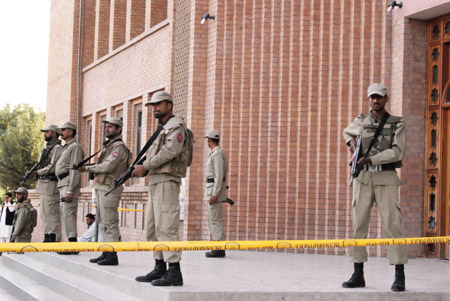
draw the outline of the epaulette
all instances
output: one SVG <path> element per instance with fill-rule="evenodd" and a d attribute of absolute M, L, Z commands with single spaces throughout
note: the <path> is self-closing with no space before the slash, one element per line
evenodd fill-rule
<path fill-rule="evenodd" d="M 390 115 L 387 121 L 387 123 L 394 123 L 403 122 L 403 118 L 400 116 L 398 116 Z"/>
<path fill-rule="evenodd" d="M 362 119 L 360 120 L 364 120 L 368 115 L 369 114 L 360 113 L 360 115 L 356 118 Z"/>

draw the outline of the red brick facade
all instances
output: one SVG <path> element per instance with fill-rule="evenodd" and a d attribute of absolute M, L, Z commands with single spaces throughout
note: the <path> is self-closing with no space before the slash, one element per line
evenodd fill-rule
<path fill-rule="evenodd" d="M 88 125 L 92 123 L 91 153 L 100 146 L 102 134 L 100 116 L 124 116 L 124 140 L 136 154 L 138 116 L 142 116 L 141 147 L 153 132 L 155 122 L 145 103 L 154 91 L 165 90 L 174 94 L 176 113 L 185 118 L 196 137 L 194 160 L 184 184 L 183 236 L 187 240 L 209 240 L 209 235 L 203 191 L 204 171 L 209 151 L 202 138 L 212 127 L 222 134 L 221 144 L 229 159 L 228 195 L 237 202 L 234 207 L 224 206 L 226 239 L 233 240 L 306 239 L 351 238 L 351 189 L 349 185 L 348 151 L 342 139 L 342 130 L 359 112 L 369 110 L 364 91 L 371 82 L 384 82 L 391 90 L 390 112 L 403 116 L 408 126 L 408 151 L 402 171 L 401 205 L 404 216 L 405 237 L 420 237 L 423 232 L 423 203 L 426 82 L 427 22 L 395 17 L 385 11 L 388 1 L 318 1 L 144 0 L 60 0 L 52 1 L 47 122 L 61 124 L 66 118 L 78 123 L 80 140 L 87 152 L 89 143 Z M 143 240 L 143 213 L 122 213 L 121 218 L 123 240 Z M 146 188 L 144 180 L 135 180 L 126 187 L 121 207 L 145 208 Z M 369 237 L 382 237 L 381 223 L 374 207 Z M 295 250 L 296 252 L 345 254 L 345 249 Z M 409 256 L 423 256 L 423 246 L 407 246 Z M 208 12 L 217 18 L 200 24 L 201 16 Z M 385 255 L 384 248 L 371 248 L 370 255 Z M 83 200 L 91 199 L 86 179 Z"/>

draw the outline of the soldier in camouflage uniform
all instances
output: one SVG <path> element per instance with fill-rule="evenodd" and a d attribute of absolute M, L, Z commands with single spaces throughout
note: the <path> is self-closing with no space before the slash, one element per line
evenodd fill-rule
<path fill-rule="evenodd" d="M 228 166 L 228 162 L 224 152 L 219 145 L 220 137 L 219 132 L 214 130 L 210 130 L 205 137 L 207 140 L 208 146 L 211 150 L 207 163 L 206 170 L 206 178 L 204 200 L 208 202 L 207 209 L 209 226 L 213 241 L 223 241 L 225 238 L 223 227 L 223 202 L 226 198 L 226 175 Z M 225 250 L 213 250 L 205 253 L 205 256 L 211 258 L 220 258 L 225 257 Z"/>
<path fill-rule="evenodd" d="M 120 241 L 119 223 L 118 207 L 123 190 L 123 185 L 115 189 L 106 196 L 105 195 L 106 191 L 114 185 L 114 180 L 120 177 L 129 167 L 129 161 L 131 154 L 122 139 L 122 130 L 123 124 L 121 119 L 116 117 L 112 117 L 102 121 L 105 123 L 105 134 L 108 140 L 104 142 L 104 148 L 101 152 L 97 164 L 90 166 L 82 166 L 79 171 L 87 171 L 92 172 L 95 176 L 93 183 L 93 188 L 95 189 L 97 202 L 97 221 L 104 241 L 109 242 L 116 242 Z M 118 257 L 116 252 L 103 252 L 99 257 L 91 259 L 90 262 L 100 265 L 118 265 Z"/>
<path fill-rule="evenodd" d="M 77 242 L 77 219 L 78 199 L 80 194 L 81 182 L 81 171 L 73 169 L 74 166 L 81 162 L 84 156 L 84 152 L 81 146 L 75 139 L 77 128 L 75 124 L 71 122 L 65 122 L 60 128 L 61 137 L 65 142 L 62 152 L 56 164 L 55 173 L 58 179 L 58 186 L 60 194 L 62 219 L 64 224 L 65 231 L 69 242 Z M 58 254 L 68 255 L 73 254 L 78 254 L 78 252 L 62 252 Z"/>
<path fill-rule="evenodd" d="M 367 239 L 371 208 L 376 203 L 381 217 L 384 234 L 386 238 L 399 238 L 403 237 L 401 230 L 402 219 L 399 201 L 399 189 L 400 181 L 395 170 L 402 166 L 401 161 L 405 153 L 406 139 L 406 127 L 401 117 L 390 115 L 386 112 L 385 106 L 388 101 L 387 90 L 383 84 L 375 83 L 368 88 L 368 99 L 371 110 L 369 114 L 360 114 L 343 132 L 344 139 L 349 147 L 350 152 L 354 152 L 357 137 L 361 136 L 362 146 L 361 157 L 358 162 L 364 165 L 363 169 L 354 182 L 353 189 L 352 216 L 354 233 L 353 238 L 358 239 Z M 405 291 L 405 285 L 404 264 L 408 263 L 403 246 L 399 245 L 388 246 L 388 253 L 390 264 L 395 266 L 395 279 L 391 289 L 395 291 Z M 367 261 L 367 252 L 365 247 L 352 247 L 351 252 L 351 260 L 354 264 L 355 271 L 350 279 L 341 285 L 346 288 L 365 287 L 365 282 L 363 272 L 363 263 Z M 388 116 L 387 120 L 373 147 L 365 158 L 370 143 L 384 115 Z"/>
<path fill-rule="evenodd" d="M 59 135 L 59 128 L 55 125 L 51 125 L 41 130 L 41 132 L 44 132 L 45 140 L 47 142 L 46 146 L 41 153 L 41 158 L 42 162 L 39 169 L 37 171 L 38 179 L 36 189 L 40 196 L 40 212 L 43 223 L 44 237 L 45 235 L 44 242 L 51 242 L 60 241 L 61 237 L 61 227 L 60 202 L 57 178 L 55 174 L 55 164 L 62 151 L 61 140 L 58 139 Z"/>
<path fill-rule="evenodd" d="M 152 105 L 154 117 L 159 120 L 159 124 L 163 129 L 147 153 L 147 158 L 141 166 L 137 164 L 132 176 L 139 177 L 144 176 L 146 170 L 149 170 L 149 193 L 146 220 L 147 241 L 179 241 L 179 233 L 180 206 L 178 197 L 180 192 L 181 178 L 186 176 L 187 164 L 183 159 L 185 152 L 185 142 L 187 135 L 187 128 L 182 119 L 172 114 L 173 108 L 173 101 L 171 95 L 167 92 L 163 91 L 154 93 L 150 102 L 145 105 Z M 184 284 L 180 268 L 181 251 L 154 251 L 155 265 L 154 270 L 146 275 L 137 277 L 135 281 L 144 282 L 150 282 L 155 286 L 179 286 Z M 168 271 L 165 263 L 169 264 Z"/>
<path fill-rule="evenodd" d="M 31 221 L 31 212 L 32 206 L 28 197 L 28 191 L 25 187 L 21 187 L 14 191 L 18 205 L 15 215 L 14 228 L 13 232 L 11 236 L 11 240 L 17 243 L 24 242 L 31 242 L 32 237 L 32 233 L 34 228 Z"/>

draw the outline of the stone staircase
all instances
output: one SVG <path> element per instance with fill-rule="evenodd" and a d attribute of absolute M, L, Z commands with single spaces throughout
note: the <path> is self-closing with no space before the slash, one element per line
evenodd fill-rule
<path fill-rule="evenodd" d="M 84 264 L 73 260 L 74 255 L 69 256 L 59 255 L 52 253 L 41 253 L 7 254 L 1 255 L 1 268 L 0 272 L 1 288 L 19 300 L 46 300 L 50 301 L 81 300 L 91 301 L 104 300 L 165 300 L 164 295 L 158 294 L 160 290 L 146 284 L 142 285 L 129 278 L 122 276 L 114 271 L 116 267 L 107 267 L 103 269 L 96 265 L 88 262 Z"/>
<path fill-rule="evenodd" d="M 448 262 L 421 258 L 412 259 L 405 268 L 407 291 L 402 293 L 391 292 L 390 288 L 394 274 L 394 268 L 389 266 L 386 258 L 371 258 L 365 267 L 366 288 L 354 289 L 343 289 L 340 284 L 349 278 L 353 269 L 346 256 L 336 256 L 312 254 L 300 254 L 276 252 L 228 251 L 226 258 L 215 259 L 205 258 L 203 251 L 183 252 L 181 264 L 185 286 L 177 287 L 155 287 L 148 283 L 139 283 L 134 280 L 136 276 L 145 274 L 153 268 L 154 263 L 152 252 L 119 252 L 119 266 L 100 266 L 90 263 L 88 259 L 98 257 L 101 253 L 81 253 L 77 255 L 61 255 L 50 253 L 3 254 L 0 258 L 0 301 L 25 300 L 74 300 L 89 301 L 93 300 L 122 301 L 147 300 L 164 301 L 238 301 L 242 300 L 261 301 L 334 300 L 338 301 L 377 300 L 425 300 L 430 301 L 450 300 L 450 275 Z"/>

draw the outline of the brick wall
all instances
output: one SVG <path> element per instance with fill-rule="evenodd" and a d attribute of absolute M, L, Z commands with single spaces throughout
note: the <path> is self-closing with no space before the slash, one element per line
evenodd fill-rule
<path fill-rule="evenodd" d="M 422 236 L 423 232 L 424 201 L 425 139 L 425 109 L 427 98 L 427 57 L 428 23 L 424 21 L 405 19 L 396 21 L 392 28 L 393 35 L 392 76 L 392 85 L 393 93 L 391 99 L 391 106 L 393 113 L 403 116 L 408 127 L 407 151 L 401 171 L 402 184 L 400 194 L 402 208 L 404 235 L 408 237 Z M 423 245 L 412 245 L 407 248 L 413 256 L 423 255 Z"/>
<path fill-rule="evenodd" d="M 49 54 L 47 98 L 46 125 L 55 124 L 59 125 L 70 118 L 70 110 L 61 110 L 61 108 L 69 108 L 71 103 L 73 55 L 73 31 L 75 8 L 72 1 L 61 1 L 55 0 L 51 2 L 51 14 L 49 42 Z"/>
<path fill-rule="evenodd" d="M 117 24 L 116 0 L 108 10 L 108 39 L 123 35 L 119 30 L 126 30 L 126 43 L 108 42 L 108 51 L 90 60 L 90 46 L 84 46 L 86 59 L 83 66 L 82 100 L 78 107 L 80 116 L 96 125 L 96 115 L 105 110 L 109 116 L 117 106 L 123 109 L 125 141 L 132 143 L 132 101 L 140 98 L 144 104 L 154 91 L 164 89 L 174 93 L 176 107 L 196 136 L 194 161 L 189 170 L 185 185 L 183 239 L 210 239 L 203 193 L 204 171 L 209 152 L 202 137 L 212 127 L 222 134 L 221 144 L 229 159 L 228 195 L 237 202 L 234 207 L 224 206 L 225 230 L 227 239 L 330 239 L 351 237 L 351 190 L 348 186 L 348 161 L 350 156 L 342 138 L 342 130 L 362 111 L 369 111 L 365 91 L 372 82 L 383 82 L 392 89 L 390 111 L 404 116 L 409 126 L 408 153 L 402 175 L 401 199 L 404 215 L 405 234 L 410 237 L 422 235 L 423 155 L 424 133 L 426 22 L 393 21 L 386 11 L 387 1 L 272 1 L 164 0 L 128 1 L 125 25 Z M 124 213 L 121 218 L 123 240 L 142 239 L 142 215 Z M 143 206 L 147 194 L 143 179 L 126 187 L 121 206 Z M 49 79 L 61 76 L 70 66 L 71 57 L 56 56 L 58 43 L 51 43 Z M 58 94 L 65 102 L 67 86 L 53 84 L 49 81 L 49 99 L 47 120 L 60 120 L 59 111 L 52 111 Z M 71 30 L 65 22 L 73 22 L 75 12 L 56 14 L 56 8 L 63 5 L 55 1 L 51 32 Z M 83 45 L 92 45 L 92 8 L 85 12 Z M 154 126 L 154 120 L 149 111 L 144 107 L 142 137 L 147 140 Z M 382 237 L 381 223 L 374 207 L 369 237 Z M 145 5 L 145 14 L 138 15 L 136 36 L 132 39 L 133 5 Z M 344 254 L 347 249 L 295 250 L 311 253 Z M 208 12 L 217 18 L 200 25 L 201 16 Z M 411 256 L 423 255 L 421 247 L 407 247 Z M 385 255 L 385 249 L 372 247 L 370 255 Z M 95 38 L 93 47 L 97 50 L 102 39 Z M 153 10 L 161 4 L 165 7 L 159 13 Z M 86 135 L 86 126 L 80 135 Z M 84 201 L 90 200 L 87 192 Z"/>

